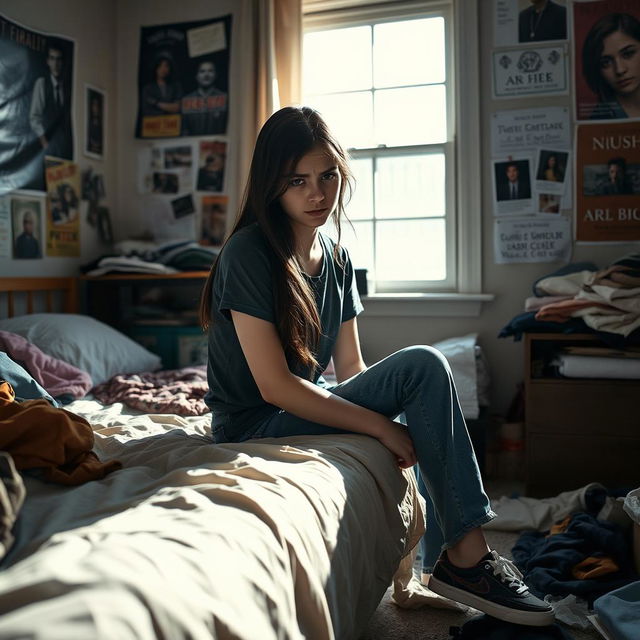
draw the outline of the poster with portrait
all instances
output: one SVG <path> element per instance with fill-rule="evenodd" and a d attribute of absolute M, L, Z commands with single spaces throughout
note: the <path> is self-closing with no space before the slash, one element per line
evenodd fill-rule
<path fill-rule="evenodd" d="M 208 195 L 202 197 L 201 208 L 201 225 L 200 244 L 207 246 L 221 246 L 224 240 L 226 230 L 226 226 L 228 202 L 227 196 L 212 196 Z"/>
<path fill-rule="evenodd" d="M 85 84 L 85 137 L 84 154 L 89 157 L 99 160 L 104 159 L 105 151 L 106 105 L 106 96 L 104 91 L 95 87 Z"/>
<path fill-rule="evenodd" d="M 138 75 L 138 114 L 135 135 L 139 138 L 161 138 L 225 134 L 227 130 L 228 110 L 229 62 L 231 43 L 231 14 L 217 19 L 141 27 Z"/>
<path fill-rule="evenodd" d="M 638 123 L 628 123 L 585 124 L 577 126 L 576 153 L 576 241 L 581 242 L 635 242 L 640 240 L 640 137 L 638 133 Z"/>
<path fill-rule="evenodd" d="M 46 170 L 47 200 L 46 229 L 46 256 L 54 256 L 75 257 L 80 256 L 80 212 L 81 178 L 78 165 L 72 162 L 47 156 L 45 162 Z"/>
<path fill-rule="evenodd" d="M 568 94 L 568 57 L 566 45 L 559 46 L 495 51 L 493 53 L 493 95 L 494 99 L 523 97 L 537 95 Z"/>
<path fill-rule="evenodd" d="M 493 160 L 493 173 L 494 213 L 499 216 L 510 215 L 519 215 L 531 213 L 535 211 L 532 183 L 532 169 L 533 161 L 531 155 L 522 155 L 511 156 L 505 160 Z"/>
<path fill-rule="evenodd" d="M 69 38 L 34 30 L 19 24 L 0 14 L 0 58 L 2 65 L 0 76 L 0 92 L 2 106 L 0 113 L 0 194 L 19 189 L 45 191 L 44 155 L 51 155 L 70 160 L 74 158 L 73 125 L 73 90 L 75 43 Z"/>
<path fill-rule="evenodd" d="M 506 46 L 525 43 L 546 41 L 567 40 L 568 32 L 566 0 L 494 0 L 494 41 L 496 46 Z"/>
<path fill-rule="evenodd" d="M 24 195 L 12 195 L 11 200 L 11 212 L 13 236 L 13 259 L 35 259 L 42 258 L 42 234 L 43 198 Z"/>
<path fill-rule="evenodd" d="M 220 192 L 223 190 L 226 159 L 226 142 L 217 140 L 202 140 L 199 144 L 199 165 L 196 182 L 196 190 L 201 191 Z"/>
<path fill-rule="evenodd" d="M 636 0 L 595 0 L 588 2 L 573 2 L 573 7 L 575 95 L 575 117 L 577 121 L 596 120 L 624 120 L 640 118 L 640 3 Z"/>

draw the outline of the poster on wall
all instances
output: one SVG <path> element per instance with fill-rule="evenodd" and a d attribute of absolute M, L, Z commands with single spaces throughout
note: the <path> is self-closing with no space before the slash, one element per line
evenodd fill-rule
<path fill-rule="evenodd" d="M 534 202 L 532 188 L 532 156 L 520 154 L 516 156 L 512 156 L 505 160 L 497 160 L 493 162 L 494 211 L 495 215 L 520 215 L 534 212 Z"/>
<path fill-rule="evenodd" d="M 568 262 L 571 256 L 572 240 L 570 230 L 570 224 L 568 218 L 561 216 L 535 216 L 526 218 L 508 219 L 495 219 L 494 224 L 494 251 L 496 264 L 549 262 L 558 261 Z"/>
<path fill-rule="evenodd" d="M 546 107 L 538 108 L 498 111 L 493 113 L 491 121 L 492 141 L 492 155 L 497 156 L 507 155 L 527 149 L 533 149 L 538 147 L 559 148 L 567 149 L 571 148 L 571 130 L 569 114 L 569 109 L 565 107 Z"/>
<path fill-rule="evenodd" d="M 640 240 L 640 137 L 638 133 L 638 123 L 629 123 L 579 125 L 577 129 L 576 172 L 576 242 L 634 242 Z"/>
<path fill-rule="evenodd" d="M 231 31 L 231 14 L 219 19 L 141 27 L 138 76 L 139 101 L 136 136 L 140 138 L 161 138 L 223 134 L 227 132 L 228 109 L 229 59 Z"/>
<path fill-rule="evenodd" d="M 196 189 L 200 191 L 205 191 L 220 192 L 223 190 L 225 166 L 226 154 L 226 142 L 217 140 L 201 140 L 199 146 L 199 168 L 197 174 Z"/>
<path fill-rule="evenodd" d="M 522 97 L 534 95 L 568 94 L 568 81 L 567 64 L 568 58 L 566 44 L 554 47 L 547 47 L 493 51 L 493 99 Z"/>
<path fill-rule="evenodd" d="M 15 22 L 0 14 L 0 58 L 2 65 L 0 76 L 0 93 L 1 98 L 0 121 L 0 193 L 21 189 L 43 191 L 45 186 L 44 156 L 49 155 L 72 160 L 74 151 L 73 136 L 73 88 L 75 43 L 71 39 L 30 29 Z"/>
<path fill-rule="evenodd" d="M 574 2 L 572 6 L 574 29 L 575 112 L 576 120 L 626 120 L 632 118 L 640 118 L 640 3 L 636 0 L 595 0 L 588 2 Z"/>
<path fill-rule="evenodd" d="M 81 189 L 81 180 L 78 165 L 72 162 L 47 156 L 45 161 L 46 169 L 47 199 L 46 232 L 46 256 L 54 256 L 75 257 L 80 256 L 80 216 L 79 212 Z"/>
<path fill-rule="evenodd" d="M 201 208 L 202 221 L 200 239 L 200 244 L 207 246 L 221 246 L 225 238 L 228 201 L 227 196 L 211 196 L 207 195 L 202 197 Z"/>
<path fill-rule="evenodd" d="M 106 99 L 105 92 L 100 89 L 89 85 L 85 85 L 85 119 L 86 127 L 84 152 L 86 156 L 99 160 L 103 159 L 105 152 Z"/>
<path fill-rule="evenodd" d="M 13 259 L 33 259 L 42 258 L 42 235 L 43 201 L 41 197 L 14 195 L 11 199 L 11 211 L 13 235 Z"/>
<path fill-rule="evenodd" d="M 11 233 L 10 200 L 9 196 L 0 196 L 0 258 L 11 258 L 11 248 L 12 244 Z"/>
<path fill-rule="evenodd" d="M 494 40 L 496 46 L 505 46 L 524 43 L 559 40 L 566 40 L 568 32 L 567 23 L 567 12 L 565 0 L 494 0 Z"/>

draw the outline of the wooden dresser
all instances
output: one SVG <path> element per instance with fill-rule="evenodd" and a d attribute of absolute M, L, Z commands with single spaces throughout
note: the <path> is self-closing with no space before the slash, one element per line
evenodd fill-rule
<path fill-rule="evenodd" d="M 606 346 L 593 334 L 542 334 L 525 333 L 525 435 L 526 467 L 525 471 L 526 495 L 534 497 L 547 497 L 597 481 L 609 488 L 640 486 L 640 380 L 576 378 L 562 378 L 555 373 L 551 363 L 555 355 L 566 346 Z"/>

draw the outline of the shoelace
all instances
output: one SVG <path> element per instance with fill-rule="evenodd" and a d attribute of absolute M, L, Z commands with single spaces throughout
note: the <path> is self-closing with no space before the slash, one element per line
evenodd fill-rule
<path fill-rule="evenodd" d="M 513 563 L 507 559 L 500 556 L 496 553 L 493 554 L 494 560 L 486 560 L 492 568 L 494 574 L 504 582 L 508 582 L 508 587 L 516 590 L 517 594 L 521 594 L 529 589 L 522 581 L 523 576 L 521 573 Z"/>

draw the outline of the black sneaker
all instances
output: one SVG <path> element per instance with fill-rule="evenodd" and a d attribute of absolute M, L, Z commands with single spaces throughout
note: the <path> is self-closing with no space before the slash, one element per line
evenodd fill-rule
<path fill-rule="evenodd" d="M 451 564 L 446 553 L 442 553 L 435 566 L 429 582 L 429 589 L 440 595 L 475 608 L 498 619 L 513 623 L 534 626 L 545 626 L 554 623 L 554 615 L 552 607 L 529 592 L 528 588 L 522 581 L 522 575 L 512 562 L 500 556 L 494 551 L 489 551 L 475 566 L 468 568 L 460 568 Z"/>

